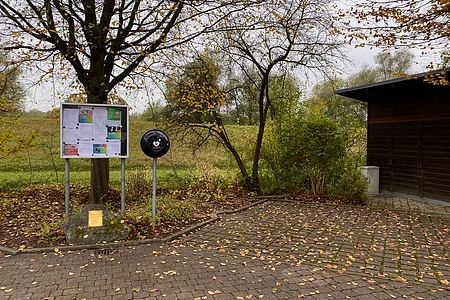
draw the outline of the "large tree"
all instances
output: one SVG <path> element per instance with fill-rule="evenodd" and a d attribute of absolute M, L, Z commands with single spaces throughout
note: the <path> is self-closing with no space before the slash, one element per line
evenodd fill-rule
<path fill-rule="evenodd" d="M 392 53 L 388 51 L 381 52 L 377 54 L 374 58 L 377 73 L 380 80 L 386 80 L 401 76 L 404 76 L 407 72 L 411 70 L 413 63 L 415 59 L 415 55 L 408 49 L 402 49 L 396 51 Z"/>
<path fill-rule="evenodd" d="M 10 61 L 9 53 L 5 51 L 0 52 L 0 115 L 2 114 L 21 111 L 23 108 L 23 101 L 26 95 L 25 90 L 20 81 L 20 77 L 22 73 L 22 69 L 21 65 L 11 64 Z"/>
<path fill-rule="evenodd" d="M 336 61 L 344 58 L 340 50 L 343 45 L 340 39 L 340 33 L 337 18 L 331 5 L 320 0 L 287 0 L 275 1 L 259 1 L 244 11 L 237 12 L 233 18 L 227 18 L 223 25 L 229 30 L 218 31 L 214 36 L 209 36 L 210 47 L 216 50 L 223 58 L 226 74 L 231 74 L 233 78 L 241 77 L 238 83 L 229 85 L 230 91 L 225 91 L 230 95 L 229 100 L 234 98 L 235 108 L 243 102 L 235 96 L 253 97 L 253 99 L 245 99 L 246 103 L 254 103 L 256 112 L 254 121 L 257 126 L 257 135 L 250 148 L 254 150 L 250 169 L 244 164 L 240 155 L 230 141 L 219 110 L 214 106 L 209 110 L 202 109 L 204 113 L 214 117 L 214 121 L 198 124 L 190 128 L 203 128 L 203 133 L 214 134 L 232 154 L 237 163 L 247 188 L 256 192 L 260 192 L 259 177 L 259 165 L 262 144 L 266 123 L 269 113 L 277 111 L 276 104 L 283 105 L 272 101 L 270 91 L 271 79 L 286 72 L 288 68 L 303 68 L 307 70 L 328 73 Z M 198 109 L 202 106 L 197 104 Z"/>
<path fill-rule="evenodd" d="M 65 0 L 0 0 L 1 24 L 1 45 L 3 49 L 15 50 L 18 59 L 50 64 L 48 72 L 54 72 L 58 67 L 62 79 L 74 76 L 86 94 L 88 103 L 107 103 L 108 95 L 119 86 L 126 88 L 141 82 L 135 78 L 144 77 L 154 65 L 158 65 L 161 58 L 157 56 L 162 51 L 173 48 L 197 37 L 203 33 L 211 30 L 224 18 L 236 11 L 242 10 L 244 5 L 239 1 L 211 1 L 207 0 L 193 1 L 177 0 L 173 1 L 109 0 Z M 91 159 L 91 184 L 90 203 L 99 203 L 107 193 L 109 181 L 109 166 L 108 159 Z"/>
<path fill-rule="evenodd" d="M 181 73 L 167 80 L 165 86 L 165 96 L 167 103 L 165 111 L 168 118 L 179 124 L 200 124 L 214 122 L 214 112 L 223 106 L 225 95 L 219 83 L 221 68 L 210 53 L 201 53 L 194 60 L 181 68 Z"/>
<path fill-rule="evenodd" d="M 339 89 L 348 88 L 370 84 L 394 78 L 397 76 L 403 76 L 412 68 L 415 57 L 413 53 L 408 49 L 404 49 L 393 52 L 381 52 L 374 56 L 374 66 L 364 65 L 355 73 L 346 79 L 338 78 L 334 78 L 317 84 L 313 87 L 311 96 L 305 103 L 313 110 L 318 110 L 334 121 L 338 122 L 341 126 L 366 127 L 367 111 L 367 105 L 362 102 L 337 95 L 334 92 Z M 317 107 L 322 107 L 318 109 L 313 109 Z"/>
<path fill-rule="evenodd" d="M 25 147 L 29 146 L 35 134 L 32 130 L 28 131 L 27 134 L 18 134 L 17 129 L 20 124 L 20 118 L 23 112 L 23 101 L 26 95 L 25 90 L 20 81 L 22 72 L 21 65 L 11 65 L 8 52 L 2 51 L 0 54 L 0 159 L 3 159 L 19 151 Z"/>
<path fill-rule="evenodd" d="M 329 74 L 336 62 L 344 59 L 344 54 L 340 51 L 343 45 L 340 35 L 341 31 L 339 19 L 335 13 L 332 2 L 326 2 L 319 0 L 284 0 L 262 2 L 260 6 L 244 11 L 239 17 L 228 20 L 231 27 L 242 28 L 242 30 L 226 33 L 218 44 L 221 50 L 230 57 L 230 65 L 239 69 L 244 76 L 248 76 L 256 90 L 257 116 L 258 131 L 254 146 L 251 171 L 241 170 L 247 183 L 254 191 L 259 192 L 259 164 L 264 133 L 269 111 L 274 105 L 270 97 L 270 79 L 272 74 L 279 73 L 288 66 L 292 68 L 301 68 L 310 72 L 317 72 Z M 256 70 L 256 76 L 250 74 L 247 70 Z"/>

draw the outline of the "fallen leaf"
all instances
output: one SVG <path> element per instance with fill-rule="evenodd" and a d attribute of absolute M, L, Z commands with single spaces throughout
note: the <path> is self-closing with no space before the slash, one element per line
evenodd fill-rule
<path fill-rule="evenodd" d="M 400 276 L 399 275 L 396 279 L 396 281 L 401 281 L 399 282 L 407 283 L 407 280 L 404 278 Z"/>
<path fill-rule="evenodd" d="M 216 290 L 214 291 L 208 291 L 208 294 L 211 295 L 221 294 L 222 292 L 220 290 Z"/>

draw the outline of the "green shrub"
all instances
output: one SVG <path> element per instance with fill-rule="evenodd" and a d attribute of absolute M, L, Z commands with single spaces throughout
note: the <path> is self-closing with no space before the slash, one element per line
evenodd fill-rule
<path fill-rule="evenodd" d="M 337 124 L 325 117 L 321 117 L 305 121 L 299 128 L 295 145 L 298 150 L 296 154 L 293 158 L 293 163 L 297 165 L 303 165 L 307 170 L 311 185 L 311 188 L 314 195 L 325 193 L 325 184 L 326 180 L 333 182 L 335 176 L 339 171 L 341 165 L 342 159 L 345 155 L 345 145 Z"/>
<path fill-rule="evenodd" d="M 188 189 L 191 195 L 196 195 L 194 196 L 197 200 L 204 201 L 209 201 L 220 200 L 223 196 L 223 191 L 227 186 L 227 181 L 225 176 L 223 172 L 219 169 L 211 164 L 207 163 L 198 163 L 196 168 L 193 172 L 189 181 L 189 185 Z"/>
<path fill-rule="evenodd" d="M 320 117 L 307 120 L 299 118 L 292 120 L 287 126 L 275 126 L 267 144 L 272 145 L 273 149 L 268 148 L 271 155 L 264 156 L 266 162 L 270 165 L 275 177 L 287 182 L 299 184 L 299 188 L 305 188 L 312 191 L 313 195 L 323 194 L 325 191 L 326 183 L 334 181 L 334 177 L 338 174 L 342 164 L 342 160 L 345 155 L 345 143 L 337 124 L 325 117 Z M 305 178 L 309 179 L 305 183 Z"/>
<path fill-rule="evenodd" d="M 153 174 L 152 169 L 146 168 L 141 168 L 128 173 L 126 185 L 127 193 L 131 198 L 127 207 L 126 214 L 131 223 L 137 226 L 147 226 L 153 224 L 154 222 L 152 214 L 152 178 Z M 183 222 L 191 216 L 193 209 L 192 205 L 184 201 L 181 201 L 169 195 L 157 195 L 156 204 L 156 223 L 158 224 L 162 223 L 179 224 Z M 168 175 L 167 177 L 176 182 L 175 185 L 182 184 L 179 178 L 174 175 Z"/>
<path fill-rule="evenodd" d="M 333 121 L 324 117 L 315 117 L 310 119 L 296 118 L 284 123 L 271 124 L 266 137 L 262 157 L 266 172 L 261 172 L 261 180 L 269 190 L 279 192 L 299 192 L 309 192 L 315 195 L 325 195 L 338 197 L 346 203 L 361 203 L 365 200 L 367 184 L 360 174 L 357 168 L 363 163 L 364 157 L 363 152 L 358 148 L 347 146 L 346 133 Z"/>
<path fill-rule="evenodd" d="M 177 225 L 181 224 L 192 216 L 193 212 L 193 207 L 188 201 L 181 201 L 167 195 L 163 195 L 156 198 L 156 224 L 160 224 L 162 223 L 172 225 Z M 128 221 L 136 226 L 148 226 L 154 223 L 152 212 L 152 198 L 149 197 L 143 201 L 133 201 L 127 209 L 126 216 Z"/>
<path fill-rule="evenodd" d="M 344 199 L 345 203 L 352 204 L 365 204 L 367 197 L 367 192 L 368 182 L 366 178 L 360 173 L 359 169 L 352 168 L 350 169 L 345 169 L 333 184 L 328 186 L 329 191 L 330 195 L 340 197 Z"/>
<path fill-rule="evenodd" d="M 132 197 L 132 198 L 137 200 L 145 198 L 147 195 L 151 194 L 152 186 L 152 170 L 147 168 L 141 168 L 128 172 L 127 171 L 126 182 L 126 193 Z"/>
<path fill-rule="evenodd" d="M 308 183 L 309 181 L 307 174 L 304 169 L 299 168 L 295 166 L 285 166 L 284 170 L 278 170 L 278 168 L 261 168 L 260 173 L 260 180 L 263 192 L 271 194 L 275 193 L 279 194 L 293 192 L 303 192 L 307 190 L 309 185 Z"/>
<path fill-rule="evenodd" d="M 290 157 L 294 147 L 289 146 L 293 135 L 292 131 L 295 130 L 295 126 L 282 126 L 269 121 L 263 143 L 261 154 L 261 158 L 260 179 L 263 190 L 267 193 L 280 193 L 297 191 L 306 189 L 305 179 L 307 179 L 307 175 L 306 170 L 292 163 Z"/>
<path fill-rule="evenodd" d="M 163 190 L 172 190 L 183 189 L 187 188 L 189 184 L 190 172 L 185 170 L 179 169 L 181 170 L 170 172 L 166 174 L 161 174 L 161 172 L 158 173 L 158 179 L 157 183 L 159 188 Z"/>

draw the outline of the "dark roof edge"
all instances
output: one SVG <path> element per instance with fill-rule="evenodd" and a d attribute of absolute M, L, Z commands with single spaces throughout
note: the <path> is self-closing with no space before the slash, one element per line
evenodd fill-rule
<path fill-rule="evenodd" d="M 342 95 L 349 92 L 365 89 L 386 85 L 394 83 L 402 82 L 407 80 L 416 79 L 422 78 L 428 75 L 434 75 L 440 73 L 444 71 L 446 73 L 450 72 L 450 68 L 445 68 L 447 69 L 440 69 L 432 71 L 429 71 L 412 75 L 408 75 L 401 77 L 379 82 L 364 85 L 338 90 L 334 92 L 335 94 Z"/>

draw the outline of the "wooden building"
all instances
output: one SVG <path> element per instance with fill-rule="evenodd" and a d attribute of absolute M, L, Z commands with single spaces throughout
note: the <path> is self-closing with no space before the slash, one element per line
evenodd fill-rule
<path fill-rule="evenodd" d="M 450 202 L 450 86 L 430 83 L 430 73 L 424 73 L 411 77 L 394 79 L 378 83 L 336 91 L 336 94 L 359 100 L 368 103 L 368 123 L 367 166 L 378 166 L 380 170 L 379 186 L 381 191 L 403 195 L 407 195 Z M 447 72 L 433 72 L 433 76 L 447 76 Z M 437 77 L 433 77 L 432 81 L 436 83 Z"/>

